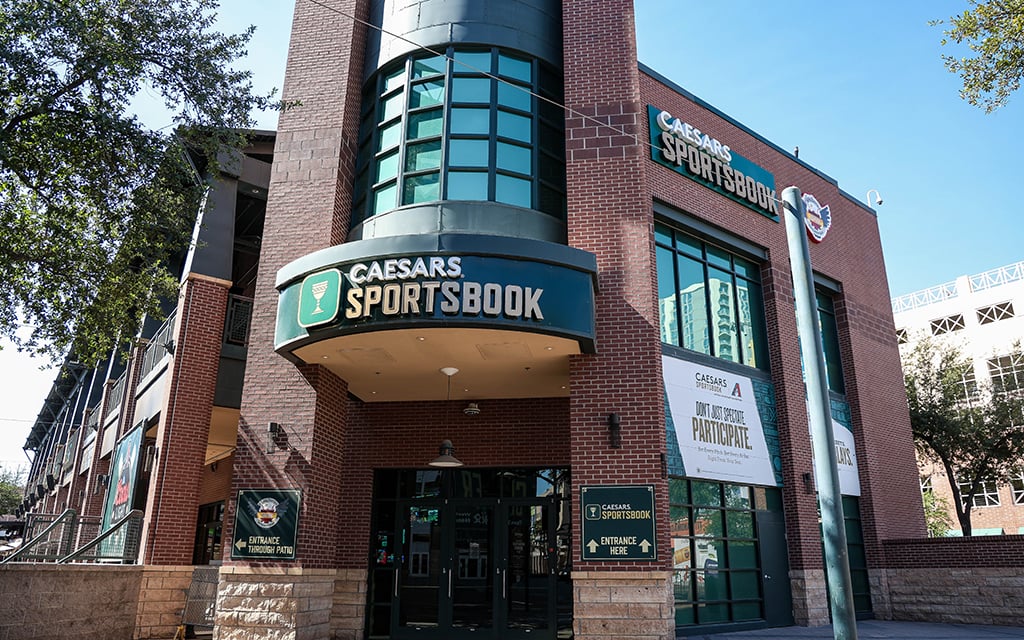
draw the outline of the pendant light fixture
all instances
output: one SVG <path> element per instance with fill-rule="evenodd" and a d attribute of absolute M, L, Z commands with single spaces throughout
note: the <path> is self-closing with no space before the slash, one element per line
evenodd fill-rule
<path fill-rule="evenodd" d="M 464 464 L 454 456 L 455 449 L 451 440 L 445 438 L 440 445 L 439 450 L 439 456 L 430 462 L 429 465 L 435 467 L 460 467 Z M 447 390 L 446 399 L 447 401 L 445 410 L 446 416 L 446 427 L 450 426 L 450 418 L 451 384 L 451 379 L 459 370 L 454 367 L 444 367 L 439 370 L 447 377 Z"/>

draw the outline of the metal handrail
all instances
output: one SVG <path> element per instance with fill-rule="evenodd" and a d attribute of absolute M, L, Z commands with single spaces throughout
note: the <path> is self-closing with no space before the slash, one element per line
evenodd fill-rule
<path fill-rule="evenodd" d="M 65 520 L 71 518 L 71 531 L 73 534 L 77 512 L 73 509 L 67 509 L 48 526 L 41 532 L 25 543 L 16 551 L 1 562 L 0 564 L 6 564 L 15 560 L 23 556 L 29 555 L 27 552 L 41 542 L 48 539 L 48 534 Z M 67 542 L 73 537 L 66 532 L 64 537 Z M 55 557 L 59 557 L 60 553 L 60 545 L 58 545 L 58 553 Z M 51 556 L 47 555 L 43 559 Z"/>
<path fill-rule="evenodd" d="M 57 561 L 58 564 L 64 564 L 73 561 L 98 545 L 102 542 L 116 533 L 123 527 L 134 521 L 141 521 L 143 517 L 143 511 L 137 509 L 131 511 L 116 522 L 107 530 L 82 547 L 72 553 L 65 556 Z M 120 558 L 123 564 L 128 564 L 128 557 L 135 555 L 137 544 L 129 544 L 130 540 L 126 537 Z M 128 553 L 128 548 L 132 548 L 132 553 Z"/>

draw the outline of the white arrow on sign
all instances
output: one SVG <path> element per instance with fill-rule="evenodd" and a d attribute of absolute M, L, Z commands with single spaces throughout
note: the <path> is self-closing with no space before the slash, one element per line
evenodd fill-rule
<path fill-rule="evenodd" d="M 651 546 L 651 543 L 645 539 L 639 543 L 640 549 L 641 547 L 642 552 L 646 554 L 649 550 Z"/>
<path fill-rule="evenodd" d="M 241 539 L 237 541 L 235 545 L 237 549 L 241 550 L 246 548 L 247 546 L 247 542 Z"/>
<path fill-rule="evenodd" d="M 594 540 L 591 540 L 587 545 L 587 546 L 592 554 L 595 553 L 599 546 Z"/>

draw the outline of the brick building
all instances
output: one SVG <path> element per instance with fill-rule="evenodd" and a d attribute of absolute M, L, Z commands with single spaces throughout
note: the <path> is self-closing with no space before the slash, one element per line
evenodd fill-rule
<path fill-rule="evenodd" d="M 204 221 L 204 259 L 186 262 L 173 330 L 174 348 L 157 351 L 166 368 L 158 400 L 144 401 L 149 375 L 129 366 L 125 384 L 136 407 L 119 418 L 124 446 L 137 423 L 141 477 L 136 505 L 144 511 L 140 563 L 164 581 L 186 581 L 193 565 L 219 564 L 216 637 L 373 638 L 667 638 L 711 630 L 828 623 L 824 565 L 787 245 L 778 192 L 792 184 L 821 204 L 816 232 L 831 230 L 811 248 L 833 419 L 844 472 L 843 502 L 856 609 L 864 615 L 892 616 L 884 540 L 923 536 L 919 489 L 877 222 L 873 210 L 841 191 L 836 182 L 673 83 L 686 69 L 650 70 L 637 62 L 631 1 L 530 0 L 455 3 L 438 0 L 298 0 L 282 97 L 302 104 L 281 114 L 271 166 L 255 151 L 225 192 L 260 200 L 259 260 L 245 349 L 225 352 L 226 314 L 241 278 L 257 271 L 237 255 L 245 244 L 236 213 L 227 231 Z M 92 468 L 109 476 L 116 450 L 94 447 Z M 50 512 L 75 500 L 42 488 L 39 498 Z M 140 367 L 155 339 L 130 361 Z"/>

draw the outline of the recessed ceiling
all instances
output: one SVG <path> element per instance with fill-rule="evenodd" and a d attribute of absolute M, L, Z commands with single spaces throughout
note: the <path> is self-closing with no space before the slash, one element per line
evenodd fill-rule
<path fill-rule="evenodd" d="M 322 341 L 299 348 L 293 354 L 308 364 L 320 364 L 348 382 L 349 392 L 366 402 L 429 400 L 445 400 L 448 392 L 446 375 L 440 372 L 441 367 L 455 367 L 460 371 L 452 377 L 451 398 L 469 400 L 496 398 L 556 397 L 569 395 L 569 355 L 581 353 L 579 343 L 573 340 L 534 333 L 490 329 L 435 328 L 382 331 L 343 336 Z"/>

